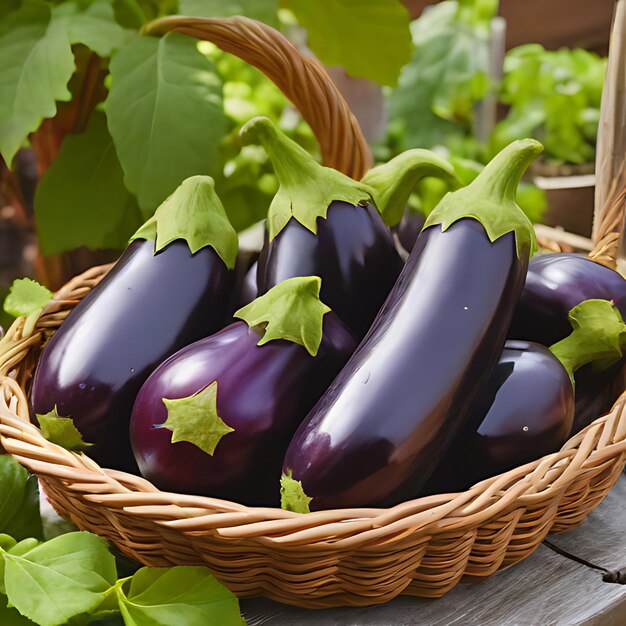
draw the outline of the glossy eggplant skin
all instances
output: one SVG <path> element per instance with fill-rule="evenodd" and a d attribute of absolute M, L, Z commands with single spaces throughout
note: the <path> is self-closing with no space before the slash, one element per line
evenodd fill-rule
<path fill-rule="evenodd" d="M 35 413 L 45 414 L 56 406 L 59 416 L 72 417 L 84 440 L 93 444 L 88 453 L 103 466 L 117 469 L 132 470 L 136 467 L 130 445 L 128 430 L 133 403 L 142 384 L 158 364 L 182 347 L 217 330 L 226 320 L 232 284 L 232 274 L 213 249 L 206 247 L 192 255 L 185 241 L 175 241 L 155 255 L 153 240 L 134 240 L 110 272 L 75 308 L 44 349 L 35 374 L 31 397 Z"/>
<path fill-rule="evenodd" d="M 430 493 L 462 491 L 483 479 L 502 473 L 559 450 L 569 437 L 574 413 L 574 390 L 566 370 L 555 356 L 543 345 L 522 341 L 507 341 L 499 361 L 482 391 L 472 412 L 472 417 L 441 461 L 424 491 Z"/>
<path fill-rule="evenodd" d="M 394 245 L 390 232 L 373 205 L 357 206 L 344 202 L 334 201 L 329 205 L 326 218 L 317 219 L 317 235 L 310 231 L 293 218 L 287 224 L 274 239 L 264 246 L 258 263 L 257 284 L 260 295 L 284 280 L 292 277 L 315 275 L 322 278 L 321 299 L 334 311 L 359 339 L 364 336 L 400 274 L 403 263 Z"/>
<path fill-rule="evenodd" d="M 528 263 L 516 253 L 514 236 L 511 232 L 491 242 L 480 222 L 464 217 L 444 232 L 437 224 L 423 231 L 398 281 L 369 332 L 350 361 L 299 428 L 287 451 L 283 471 L 292 470 L 294 479 L 301 481 L 313 509 L 390 505 L 417 495 L 446 449 L 468 419 L 471 404 L 488 379 L 502 351 L 512 314 L 523 285 Z"/>
<path fill-rule="evenodd" d="M 300 345 L 284 340 L 273 341 L 258 347 L 259 335 L 244 322 L 238 321 L 216 334 L 184 348 L 161 365 L 142 387 L 136 401 L 131 422 L 131 436 L 137 461 L 142 474 L 162 489 L 220 497 L 251 505 L 278 506 L 281 462 L 290 438 L 307 412 L 324 391 L 356 348 L 355 340 L 336 315 L 329 313 L 324 316 L 323 337 L 317 356 L 313 357 Z M 217 409 L 222 420 L 234 430 L 220 440 L 212 456 L 187 441 L 171 443 L 171 430 L 157 427 L 168 417 L 162 399 L 184 398 L 194 394 L 217 380 Z"/>
<path fill-rule="evenodd" d="M 246 273 L 238 287 L 236 300 L 237 304 L 237 309 L 244 307 L 253 301 L 258 295 L 257 283 L 258 261 L 255 261 Z"/>
<path fill-rule="evenodd" d="M 400 244 L 405 251 L 409 253 L 411 252 L 420 233 L 426 221 L 426 217 L 422 212 L 413 210 L 408 206 L 404 212 L 401 221 L 391 229 L 397 236 Z"/>
<path fill-rule="evenodd" d="M 572 436 L 609 411 L 626 388 L 626 359 L 622 358 L 619 362 L 612 365 L 604 370 L 594 371 L 591 365 L 586 365 L 575 373 L 575 413 L 571 432 Z"/>
<path fill-rule="evenodd" d="M 557 253 L 538 256 L 531 259 L 524 289 L 514 316 L 508 338 L 531 341 L 550 346 L 566 337 L 572 331 L 567 315 L 573 307 L 588 299 L 600 299 L 613 300 L 622 315 L 626 317 L 626 281 L 620 274 L 581 255 L 564 253 Z"/>
<path fill-rule="evenodd" d="M 538 342 L 549 346 L 565 338 L 572 331 L 567 315 L 573 307 L 588 299 L 604 299 L 613 301 L 622 315 L 626 318 L 626 280 L 617 272 L 578 254 L 557 253 L 538 256 L 531 259 L 525 285 L 508 334 L 509 338 Z M 571 435 L 575 434 L 598 417 L 608 411 L 624 389 L 626 365 L 626 358 L 604 371 L 594 371 L 591 366 L 586 366 L 575 374 L 575 391 L 576 403 L 574 420 Z"/>

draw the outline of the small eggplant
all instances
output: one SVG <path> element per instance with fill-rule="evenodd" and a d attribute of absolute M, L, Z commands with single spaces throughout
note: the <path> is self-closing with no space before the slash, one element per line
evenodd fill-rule
<path fill-rule="evenodd" d="M 44 349 L 35 374 L 31 397 L 35 414 L 70 418 L 86 442 L 93 444 L 89 451 L 91 456 L 106 467 L 131 470 L 135 467 L 128 434 L 128 428 L 134 400 L 142 384 L 157 365 L 182 347 L 217 330 L 225 323 L 232 289 L 232 271 L 237 253 L 237 237 L 214 190 L 213 179 L 198 176 L 188 179 L 158 208 L 154 216 L 134 235 L 129 246 L 111 271 L 75 308 Z"/>
<path fill-rule="evenodd" d="M 509 338 L 536 342 L 549 346 L 565 338 L 569 332 L 568 313 L 573 307 L 588 299 L 603 299 L 614 302 L 622 315 L 626 317 L 626 280 L 617 272 L 578 254 L 558 253 L 539 256 L 531 259 L 525 285 L 508 334 Z M 576 375 L 576 405 L 572 434 L 576 433 L 608 410 L 624 389 L 624 378 L 626 374 L 626 359 L 622 359 L 621 363 L 615 364 L 609 369 L 602 370 L 601 365 L 583 367 Z"/>
<path fill-rule="evenodd" d="M 516 141 L 498 155 L 469 186 L 448 194 L 431 214 L 398 281 L 366 337 L 344 369 L 299 428 L 288 449 L 283 466 L 284 475 L 302 488 L 314 509 L 389 505 L 417 495 L 451 442 L 469 418 L 471 405 L 488 379 L 502 351 L 510 321 L 524 283 L 529 257 L 536 245 L 532 226 L 515 201 L 515 188 L 527 166 L 541 152 L 541 144 L 533 140 Z"/>
<path fill-rule="evenodd" d="M 319 300 L 321 282 L 318 276 L 288 279 L 236 313 L 242 319 L 216 334 L 184 348 L 159 366 L 143 386 L 136 400 L 131 421 L 132 444 L 141 473 L 162 489 L 214 496 L 252 505 L 274 506 L 278 499 L 276 485 L 280 476 L 282 458 L 292 435 L 307 412 L 324 391 L 356 348 L 356 341 L 337 316 Z"/>
<path fill-rule="evenodd" d="M 626 315 L 626 281 L 620 274 L 581 255 L 565 253 L 551 253 L 534 257 L 530 262 L 526 282 L 512 321 L 509 338 L 536 342 L 549 346 L 565 338 L 571 330 L 568 320 L 568 313 L 575 306 L 588 299 L 602 299 L 613 301 L 622 315 Z"/>
<path fill-rule="evenodd" d="M 366 333 L 401 271 L 403 263 L 394 245 L 391 234 L 373 203 L 373 191 L 367 184 L 355 181 L 334 170 L 321 166 L 303 149 L 284 135 L 267 118 L 255 118 L 241 130 L 244 141 L 262 144 L 273 164 L 280 186 L 270 208 L 267 221 L 268 240 L 261 253 L 258 264 L 257 281 L 258 293 L 262 294 L 283 280 L 296 276 L 317 275 L 322 278 L 322 298 L 360 339 Z M 436 175 L 452 176 L 451 166 L 430 151 L 412 151 L 412 167 L 417 176 Z"/>
<path fill-rule="evenodd" d="M 626 327 L 618 310 L 606 300 L 587 300 L 573 308 L 568 316 L 574 330 L 568 337 L 548 348 L 536 343 L 511 340 L 507 342 L 497 365 L 472 412 L 471 420 L 444 457 L 425 490 L 428 493 L 463 490 L 482 479 L 502 473 L 560 449 L 570 436 L 574 414 L 574 372 L 583 366 L 595 362 L 616 361 L 622 358 L 622 350 L 626 343 Z"/>

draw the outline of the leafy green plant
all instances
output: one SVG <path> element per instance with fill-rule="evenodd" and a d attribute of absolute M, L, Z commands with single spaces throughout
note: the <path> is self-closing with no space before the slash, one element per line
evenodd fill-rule
<path fill-rule="evenodd" d="M 490 24 L 499 4 L 493 1 L 460 0 L 443 2 L 428 8 L 411 26 L 413 49 L 411 60 L 402 70 L 398 87 L 390 93 L 389 102 L 390 121 L 388 142 L 394 155 L 408 148 L 432 148 L 438 146 L 461 146 L 465 138 L 471 137 L 475 104 L 485 96 L 491 87 L 489 79 L 489 46 Z"/>
<path fill-rule="evenodd" d="M 9 0 L 0 8 L 0 154 L 10 167 L 19 148 L 30 143 L 36 155 L 42 178 L 35 197 L 35 215 L 41 250 L 48 255 L 80 247 L 121 249 L 138 225 L 188 176 L 207 173 L 216 179 L 234 223 L 242 229 L 262 216 L 274 187 L 265 163 L 258 163 L 258 153 L 248 149 L 240 158 L 235 131 L 249 116 L 263 114 L 284 122 L 296 134 L 302 134 L 302 124 L 288 120 L 286 99 L 261 74 L 239 62 L 184 35 L 169 33 L 162 37 L 147 36 L 140 30 L 152 19 L 178 12 L 206 16 L 245 14 L 278 27 L 278 0 Z M 409 17 L 400 0 L 319 0 L 313 14 L 308 3 L 297 0 L 283 0 L 280 5 L 307 27 L 310 46 L 328 63 L 344 65 L 349 73 L 393 85 L 410 52 Z M 373 18 L 385 21 L 385 29 L 372 31 Z M 367 46 L 353 45 L 358 41 L 369 41 Z M 309 132 L 305 141 L 314 145 Z"/>
<path fill-rule="evenodd" d="M 130 576 L 118 579 L 117 562 L 102 538 L 87 532 L 70 532 L 42 542 L 42 525 L 39 509 L 39 496 L 36 479 L 8 455 L 0 455 L 0 623 L 18 626 L 33 624 L 42 626 L 79 625 L 120 617 L 127 626 L 137 626 L 149 623 L 158 626 L 221 624 L 231 626 L 244 624 L 236 598 L 203 567 L 140 568 Z"/>
<path fill-rule="evenodd" d="M 561 163 L 583 164 L 593 161 L 599 120 L 601 96 L 606 68 L 606 59 L 601 58 L 595 53 L 580 49 L 563 49 L 556 51 L 548 51 L 538 44 L 528 44 L 509 51 L 505 58 L 501 100 L 510 107 L 507 116 L 496 127 L 490 142 L 491 152 L 495 154 L 505 145 L 516 139 L 529 136 L 539 139 L 545 145 L 545 159 Z"/>

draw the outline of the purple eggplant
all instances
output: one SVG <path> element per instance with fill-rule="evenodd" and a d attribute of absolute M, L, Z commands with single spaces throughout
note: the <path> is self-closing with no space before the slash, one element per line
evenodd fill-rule
<path fill-rule="evenodd" d="M 292 435 L 307 412 L 324 391 L 356 348 L 356 341 L 337 316 L 319 302 L 320 281 L 316 276 L 285 281 L 236 314 L 251 322 L 238 321 L 216 334 L 184 348 L 157 368 L 142 387 L 134 407 L 131 426 L 133 448 L 142 474 L 162 489 L 214 496 L 253 505 L 275 505 L 278 499 L 276 485 L 280 476 L 282 458 Z M 283 307 L 276 295 L 290 292 L 299 300 L 295 308 Z M 309 333 L 311 324 L 320 326 L 317 339 L 310 341 L 299 333 Z M 264 329 L 257 325 L 261 317 L 266 325 Z"/>
<path fill-rule="evenodd" d="M 509 338 L 536 342 L 549 346 L 565 338 L 572 331 L 568 321 L 568 313 L 575 306 L 588 299 L 602 299 L 613 301 L 620 311 L 622 315 L 626 315 L 626 280 L 617 272 L 578 254 L 554 253 L 534 257 L 530 262 L 526 282 L 509 331 Z"/>
<path fill-rule="evenodd" d="M 393 242 L 391 234 L 374 205 L 372 189 L 366 184 L 354 181 L 334 170 L 320 166 L 306 151 L 285 136 L 267 118 L 255 118 L 242 129 L 243 140 L 262 144 L 273 164 L 280 186 L 279 190 L 270 207 L 267 223 L 269 237 L 259 259 L 257 275 L 258 294 L 262 294 L 283 280 L 296 276 L 317 275 L 322 278 L 322 298 L 359 338 L 363 337 L 398 277 L 403 264 Z M 417 151 L 413 155 L 413 170 L 420 175 L 452 175 L 451 165 L 429 151 Z"/>
<path fill-rule="evenodd" d="M 314 509 L 394 504 L 418 494 L 447 447 L 468 420 L 470 406 L 488 379 L 502 351 L 513 312 L 522 289 L 530 255 L 536 244 L 532 226 L 515 201 L 516 185 L 528 165 L 542 149 L 534 139 L 515 142 L 498 155 L 469 187 L 447 194 L 430 216 L 398 281 L 363 342 L 344 369 L 299 428 L 288 449 L 283 466 L 284 475 L 301 484 Z"/>
<path fill-rule="evenodd" d="M 137 232 L 128 248 L 105 278 L 78 304 L 44 349 L 35 375 L 31 397 L 35 413 L 43 415 L 53 412 L 58 416 L 71 419 L 85 441 L 93 444 L 88 453 L 105 467 L 130 470 L 135 467 L 128 434 L 128 429 L 133 403 L 142 384 L 158 364 L 182 347 L 219 329 L 226 321 L 232 287 L 232 270 L 237 252 L 237 237 L 214 190 L 212 178 L 194 177 L 185 181 L 157 210 L 154 216 Z"/>
<path fill-rule="evenodd" d="M 618 398 L 626 389 L 626 358 L 622 358 L 619 362 L 612 365 L 605 369 L 597 370 L 591 365 L 587 365 L 577 372 L 575 378 L 576 386 L 574 419 L 570 435 L 574 435 L 583 429 L 599 417 L 607 413 L 611 409 Z"/>
<path fill-rule="evenodd" d="M 569 376 L 557 358 L 544 346 L 530 342 L 508 340 L 498 363 L 472 411 L 472 418 L 444 456 L 424 490 L 424 494 L 462 491 L 481 480 L 519 466 L 559 449 L 568 438 L 572 423 L 574 407 L 574 392 Z"/>
<path fill-rule="evenodd" d="M 626 326 L 618 310 L 606 300 L 591 299 L 578 305 L 569 312 L 570 335 L 549 349 L 537 343 L 508 340 L 499 361 L 472 412 L 472 418 L 445 455 L 424 491 L 430 493 L 463 490 L 482 479 L 502 473 L 560 449 L 570 436 L 574 415 L 574 372 L 595 362 L 619 361 L 626 341 Z"/>
<path fill-rule="evenodd" d="M 558 253 L 535 257 L 531 260 L 524 290 L 514 316 L 509 334 L 510 338 L 537 342 L 549 346 L 563 339 L 571 330 L 568 321 L 568 312 L 582 301 L 595 298 L 613 301 L 622 315 L 626 317 L 626 280 L 617 272 L 578 254 Z M 624 389 L 626 370 L 626 359 L 608 369 L 599 371 L 588 365 L 576 373 L 576 406 L 572 434 L 576 433 L 608 410 Z"/>
<path fill-rule="evenodd" d="M 238 307 L 242 307 L 250 303 L 258 296 L 257 281 L 258 261 L 255 261 L 246 273 L 242 280 L 237 293 L 237 299 Z"/>
<path fill-rule="evenodd" d="M 400 244 L 405 251 L 409 253 L 411 252 L 424 225 L 427 217 L 422 212 L 415 210 L 408 206 L 405 210 L 399 223 L 391 229 L 396 235 Z"/>

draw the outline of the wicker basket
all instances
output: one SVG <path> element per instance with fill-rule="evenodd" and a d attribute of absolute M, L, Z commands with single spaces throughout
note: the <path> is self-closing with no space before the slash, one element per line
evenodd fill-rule
<path fill-rule="evenodd" d="M 575 528 L 606 495 L 626 464 L 626 392 L 611 411 L 569 441 L 561 451 L 476 485 L 464 493 L 436 495 L 384 509 L 329 510 L 303 515 L 270 508 L 253 508 L 210 498 L 162 492 L 140 477 L 101 468 L 86 456 L 72 453 L 47 441 L 29 420 L 28 389 L 41 347 L 73 308 L 110 269 L 99 266 L 72 280 L 55 295 L 31 331 L 23 318 L 16 321 L 0 344 L 0 436 L 3 447 L 38 477 L 54 508 L 80 528 L 107 537 L 129 556 L 147 565 L 204 564 L 238 596 L 264 596 L 303 607 L 380 604 L 400 594 L 439 598 L 465 577 L 485 577 L 526 557 L 536 549 L 548 533 Z M 270 76 L 298 106 L 319 137 L 325 162 L 358 177 L 367 166 L 368 152 L 356 122 L 319 64 L 302 58 L 276 31 L 245 19 L 209 20 L 174 18 L 160 21 L 149 30 L 160 33 L 173 29 L 212 41 L 254 64 Z M 610 264 L 615 254 L 612 218 L 603 220 L 605 235 L 597 248 L 597 258 Z"/>

